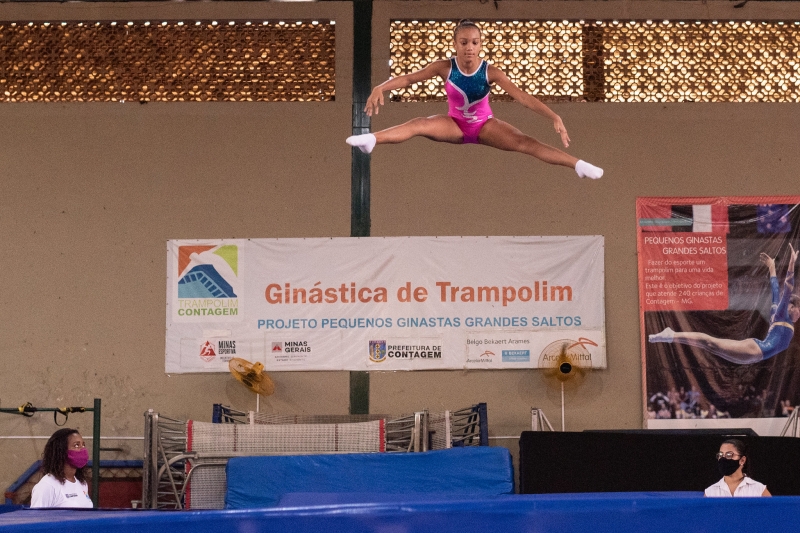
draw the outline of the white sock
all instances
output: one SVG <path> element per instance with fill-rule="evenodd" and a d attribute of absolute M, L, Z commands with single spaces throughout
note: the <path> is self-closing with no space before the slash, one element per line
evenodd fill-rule
<path fill-rule="evenodd" d="M 575 170 L 579 177 L 583 178 L 598 179 L 602 177 L 604 172 L 603 169 L 590 164 L 582 160 L 580 160 L 576 163 Z"/>
<path fill-rule="evenodd" d="M 371 153 L 376 143 L 376 139 L 375 135 L 371 133 L 366 134 L 351 136 L 346 139 L 346 143 L 352 146 L 359 148 L 360 151 L 367 154 Z"/>
<path fill-rule="evenodd" d="M 671 343 L 673 342 L 675 332 L 671 328 L 667 327 L 662 332 L 655 334 L 649 335 L 649 342 L 652 343 L 662 342 Z"/>

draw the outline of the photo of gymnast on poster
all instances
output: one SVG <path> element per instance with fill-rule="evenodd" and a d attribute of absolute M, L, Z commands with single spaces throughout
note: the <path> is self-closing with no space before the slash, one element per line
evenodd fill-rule
<path fill-rule="evenodd" d="M 788 417 L 800 400 L 800 342 L 794 333 L 800 316 L 800 297 L 795 278 L 800 237 L 800 197 L 637 198 L 637 237 L 645 419 L 695 419 Z"/>

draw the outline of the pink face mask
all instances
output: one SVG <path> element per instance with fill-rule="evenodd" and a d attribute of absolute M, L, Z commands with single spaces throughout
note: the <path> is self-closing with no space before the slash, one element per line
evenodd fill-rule
<path fill-rule="evenodd" d="M 67 462 L 75 468 L 80 469 L 86 466 L 88 462 L 88 452 L 86 448 L 81 449 L 77 450 L 72 449 L 68 450 Z"/>

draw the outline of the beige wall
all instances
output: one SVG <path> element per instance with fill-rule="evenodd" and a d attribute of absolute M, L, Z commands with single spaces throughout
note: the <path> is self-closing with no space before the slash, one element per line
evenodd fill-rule
<path fill-rule="evenodd" d="M 290 4 L 227 3 L 0 5 L 0 20 L 240 18 L 334 18 L 337 22 L 337 97 L 334 103 L 84 104 L 0 104 L 0 232 L 3 297 L 0 309 L 0 407 L 11 407 L 30 401 L 39 406 L 90 405 L 93 397 L 103 398 L 103 436 L 142 436 L 142 412 L 151 407 L 173 417 L 209 420 L 214 401 L 252 409 L 253 397 L 227 375 L 168 375 L 164 374 L 165 243 L 166 239 L 348 236 L 350 220 L 350 152 L 343 142 L 351 127 L 352 12 L 350 3 Z M 637 301 L 634 200 L 637 196 L 692 195 L 797 194 L 799 108 L 798 104 L 596 104 L 555 104 L 574 140 L 570 152 L 606 168 L 606 176 L 596 183 L 579 180 L 571 170 L 547 166 L 529 158 L 476 146 L 437 145 L 425 140 L 377 148 L 372 159 L 372 235 L 547 235 L 600 234 L 605 236 L 608 369 L 593 373 L 566 394 L 568 429 L 641 428 L 641 372 Z M 559 419 L 560 391 L 534 371 L 377 373 L 371 375 L 371 411 L 386 412 L 460 407 L 479 401 L 487 401 L 492 436 L 516 435 L 529 426 L 529 409 L 537 405 L 555 422 Z M 780 18 L 800 20 L 800 8 L 760 3 L 734 10 L 729 2 L 501 2 L 496 12 L 492 3 L 375 2 L 374 79 L 388 76 L 386 29 L 391 18 L 578 18 L 680 18 Z M 277 391 L 261 408 L 278 413 L 347 413 L 348 373 L 274 373 Z M 7 486 L 41 454 L 44 440 L 0 440 L 0 488 Z M 513 103 L 494 104 L 495 115 L 548 143 L 557 141 L 550 124 Z M 373 130 L 445 110 L 444 104 L 388 104 L 374 121 Z M 21 418 L 0 414 L 0 435 L 49 435 L 55 429 L 49 415 Z M 140 441 L 104 441 L 123 450 L 103 457 L 140 457 Z M 69 424 L 91 433 L 90 415 L 71 415 Z"/>

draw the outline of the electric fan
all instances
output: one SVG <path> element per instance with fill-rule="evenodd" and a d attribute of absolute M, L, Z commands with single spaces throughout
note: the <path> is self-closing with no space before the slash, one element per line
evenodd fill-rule
<path fill-rule="evenodd" d="M 256 412 L 259 411 L 260 396 L 268 396 L 273 394 L 275 388 L 273 382 L 269 376 L 264 370 L 264 366 L 261 362 L 253 363 L 240 358 L 232 358 L 229 364 L 229 368 L 232 375 L 249 389 L 256 394 L 257 404 Z"/>
<path fill-rule="evenodd" d="M 552 343 L 546 347 L 540 360 L 540 367 L 544 372 L 545 378 L 560 381 L 561 399 L 561 429 L 565 432 L 565 399 L 564 392 L 566 383 L 572 381 L 575 385 L 583 379 L 586 369 L 591 368 L 591 358 L 581 340 L 577 342 L 570 340 L 560 340 Z"/>

